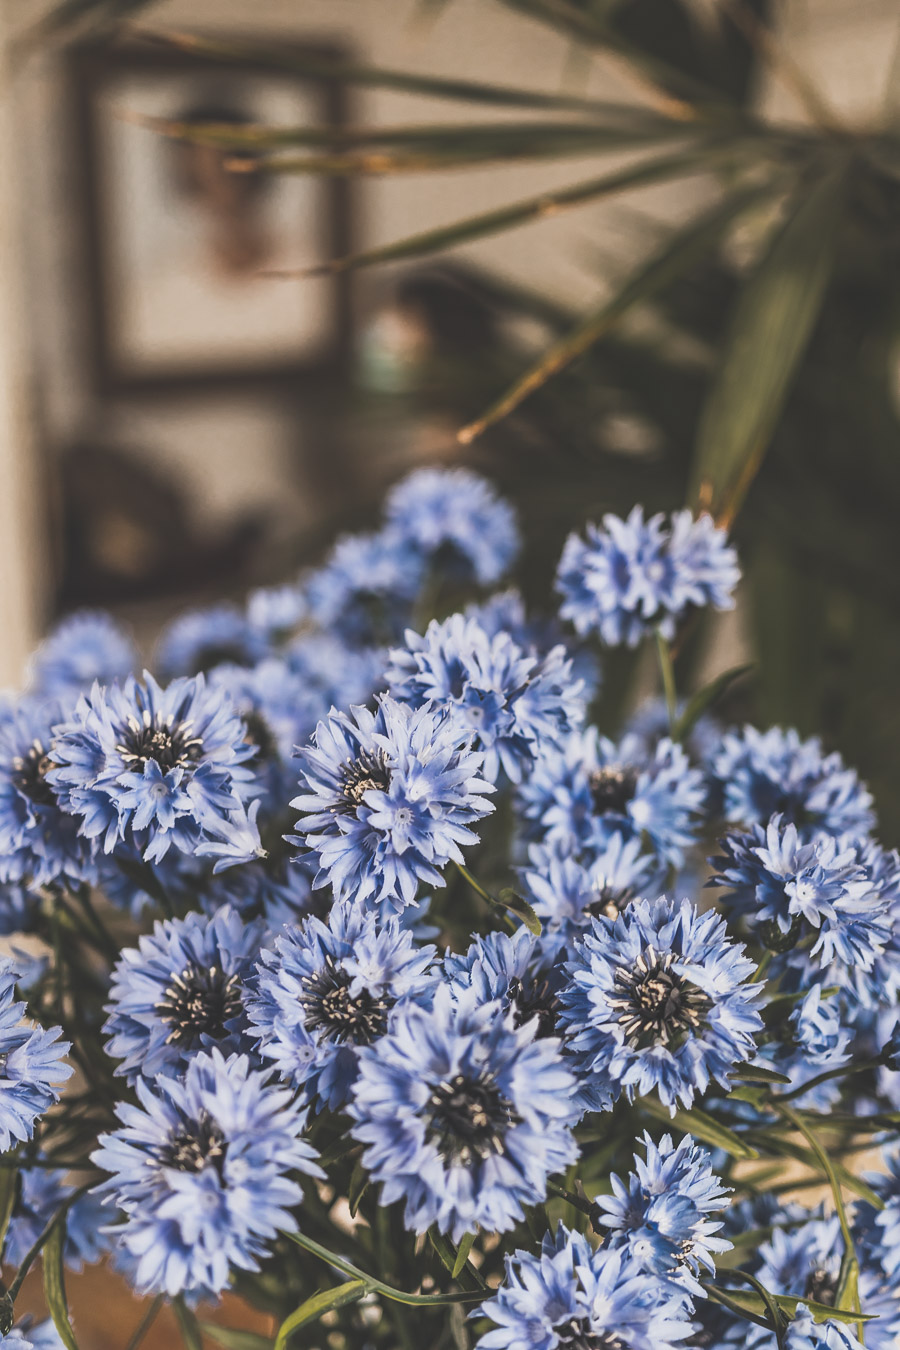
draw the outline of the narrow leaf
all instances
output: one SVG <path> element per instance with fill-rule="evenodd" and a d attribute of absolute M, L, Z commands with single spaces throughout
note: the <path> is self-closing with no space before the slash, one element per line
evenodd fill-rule
<path fill-rule="evenodd" d="M 876 1319 L 878 1314 L 863 1314 L 824 1304 L 803 1296 L 780 1295 L 772 1294 L 771 1296 L 776 1305 L 784 1311 L 793 1315 L 801 1302 L 808 1309 L 816 1322 L 831 1320 L 839 1322 L 855 1324 L 861 1321 L 865 1322 Z"/>
<path fill-rule="evenodd" d="M 594 178 L 556 191 L 550 190 L 497 209 L 462 219 L 451 224 L 417 234 L 384 246 L 339 258 L 300 273 L 306 276 L 346 272 L 386 262 L 428 255 L 474 240 L 512 229 L 533 221 L 554 216 L 565 210 L 621 192 L 707 170 L 712 150 L 707 146 L 698 150 L 655 157 L 635 167 Z"/>
<path fill-rule="evenodd" d="M 725 671 L 702 688 L 690 699 L 675 728 L 674 740 L 683 741 L 690 733 L 698 721 L 708 709 L 712 707 L 730 686 L 754 668 L 752 664 L 744 664 Z"/>
<path fill-rule="evenodd" d="M 332 1288 L 321 1291 L 308 1299 L 282 1322 L 275 1339 L 274 1350 L 284 1350 L 293 1334 L 302 1327 L 318 1320 L 325 1312 L 342 1307 L 357 1301 L 367 1293 L 367 1285 L 364 1280 L 358 1279 Z"/>
<path fill-rule="evenodd" d="M 790 1077 L 759 1065 L 749 1064 L 735 1070 L 732 1076 L 736 1081 L 784 1084 L 788 1084 L 792 1081 Z"/>
<path fill-rule="evenodd" d="M 199 1323 L 194 1313 L 185 1303 L 183 1297 L 179 1297 L 171 1302 L 178 1321 L 185 1350 L 203 1350 L 201 1333 Z"/>
<path fill-rule="evenodd" d="M 253 1331 L 228 1328 L 211 1322 L 203 1321 L 199 1323 L 202 1334 L 223 1347 L 227 1350 L 273 1350 L 273 1343 L 271 1339 Z"/>
<path fill-rule="evenodd" d="M 540 936 L 542 931 L 541 922 L 534 909 L 527 901 L 511 888 L 503 888 L 494 903 L 516 915 L 530 932 L 536 936 Z"/>
<path fill-rule="evenodd" d="M 640 1098 L 640 1105 L 647 1113 L 692 1135 L 699 1140 L 724 1150 L 737 1159 L 754 1159 L 759 1157 L 758 1151 L 739 1137 L 736 1133 L 699 1108 L 693 1108 L 689 1111 L 677 1110 L 672 1117 L 667 1108 L 654 1097 Z"/>
<path fill-rule="evenodd" d="M 240 60 L 281 70 L 287 70 L 314 78 L 328 78 L 375 88 L 389 88 L 406 92 L 490 106 L 583 111 L 607 116 L 611 111 L 634 112 L 626 105 L 573 95 L 548 93 L 483 82 L 427 76 L 384 68 L 356 66 L 350 63 L 299 52 L 286 44 L 279 47 L 209 38 L 174 30 L 154 29 L 143 29 L 141 35 L 149 40 L 218 62 Z"/>
<path fill-rule="evenodd" d="M 705 256 L 734 220 L 770 190 L 755 186 L 732 193 L 721 203 L 668 238 L 662 249 L 641 266 L 614 298 L 588 316 L 572 331 L 554 344 L 483 416 L 459 431 L 458 440 L 467 445 L 492 425 L 516 409 L 523 401 L 563 368 L 580 356 L 602 337 L 637 304 L 652 297 L 676 280 Z"/>
<path fill-rule="evenodd" d="M 812 185 L 800 183 L 792 212 L 740 294 L 720 367 L 702 414 L 694 460 L 692 497 L 724 523 L 730 523 L 761 463 L 816 322 L 833 269 L 837 236 L 842 212 L 847 167 L 843 160 Z"/>
<path fill-rule="evenodd" d="M 348 1189 L 348 1204 L 351 1217 L 355 1218 L 364 1194 L 369 1185 L 369 1176 L 358 1159 L 352 1171 Z"/>
<path fill-rule="evenodd" d="M 452 1275 L 455 1280 L 458 1277 L 466 1264 L 477 1234 L 473 1231 L 465 1234 L 459 1244 L 455 1261 L 452 1268 Z"/>
<path fill-rule="evenodd" d="M 70 1323 L 65 1289 L 63 1255 L 66 1225 L 65 1218 L 61 1216 L 54 1224 L 43 1251 L 44 1290 L 48 1308 L 60 1339 L 67 1350 L 78 1350 L 78 1346 Z"/>

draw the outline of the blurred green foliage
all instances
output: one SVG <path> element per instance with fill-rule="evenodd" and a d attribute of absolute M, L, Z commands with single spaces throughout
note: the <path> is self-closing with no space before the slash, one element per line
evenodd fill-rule
<path fill-rule="evenodd" d="M 720 0 L 709 28 L 689 0 L 495 0 L 564 36 L 578 61 L 611 60 L 633 83 L 635 102 L 597 101 L 563 85 L 557 94 L 496 84 L 360 66 L 333 66 L 326 72 L 365 87 L 404 89 L 471 107 L 470 121 L 409 127 L 279 128 L 159 125 L 160 132 L 254 152 L 254 164 L 270 172 L 377 175 L 443 171 L 463 165 L 532 160 L 537 185 L 541 162 L 630 150 L 635 164 L 534 195 L 497 212 L 464 211 L 446 226 L 352 258 L 336 259 L 324 270 L 363 268 L 389 260 L 438 258 L 455 245 L 651 183 L 712 172 L 720 185 L 720 199 L 699 218 L 649 239 L 646 258 L 597 309 L 574 315 L 548 299 L 469 273 L 466 283 L 489 320 L 491 343 L 439 356 L 417 390 L 421 406 L 446 410 L 461 428 L 460 438 L 519 502 L 533 547 L 526 587 L 547 568 L 566 532 L 581 520 L 642 500 L 650 510 L 688 502 L 733 525 L 747 573 L 748 611 L 759 664 L 749 703 L 733 710 L 822 733 L 871 779 L 888 839 L 900 835 L 900 705 L 895 688 L 900 662 L 900 429 L 897 412 L 900 219 L 900 61 L 896 63 L 880 124 L 845 124 L 779 45 L 766 0 Z M 751 108 L 750 93 L 763 65 L 788 85 L 808 116 L 806 126 L 786 126 L 763 120 Z M 159 37 L 211 61 L 241 56 L 322 74 L 290 52 L 168 33 Z M 133 17 L 142 0 L 65 0 L 58 26 Z M 529 355 L 509 333 L 523 319 L 541 324 L 547 347 Z M 638 333 L 622 321 L 650 306 L 658 323 Z M 622 424 L 641 431 L 642 447 L 622 447 Z M 751 256 L 739 262 L 734 240 L 738 225 Z M 694 660 L 703 634 L 695 634 L 680 660 Z M 422 8 L 435 14 L 454 0 L 426 0 Z"/>

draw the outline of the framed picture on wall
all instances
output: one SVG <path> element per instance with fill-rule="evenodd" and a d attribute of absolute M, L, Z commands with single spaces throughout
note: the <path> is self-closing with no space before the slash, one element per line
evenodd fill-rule
<path fill-rule="evenodd" d="M 253 157 L 241 151 L 239 172 L 232 152 L 164 136 L 150 124 L 153 120 L 303 127 L 341 126 L 346 120 L 346 89 L 334 75 L 313 76 L 236 61 L 214 61 L 177 50 L 109 45 L 75 48 L 69 56 L 82 265 L 79 270 L 88 325 L 92 381 L 99 392 L 131 393 L 161 388 L 190 390 L 220 384 L 298 381 L 337 368 L 349 351 L 351 316 L 347 277 L 287 279 L 269 274 L 302 269 L 351 250 L 352 186 L 346 179 L 305 174 L 267 174 L 253 168 Z M 304 47 L 301 55 L 331 69 L 346 54 L 333 47 Z"/>

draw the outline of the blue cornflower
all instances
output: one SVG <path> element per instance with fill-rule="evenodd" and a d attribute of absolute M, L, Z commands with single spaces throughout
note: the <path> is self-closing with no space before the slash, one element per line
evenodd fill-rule
<path fill-rule="evenodd" d="M 636 737 L 645 746 L 645 754 L 649 756 L 660 739 L 670 735 L 670 713 L 664 697 L 652 697 L 642 701 L 624 724 L 625 735 Z M 683 743 L 691 760 L 703 767 L 721 746 L 723 731 L 721 725 L 712 714 L 704 713 L 697 719 Z M 678 701 L 675 710 L 676 720 L 681 718 L 687 707 L 687 701 Z"/>
<path fill-rule="evenodd" d="M 0 1334 L 0 1346 L 9 1350 L 66 1350 L 51 1319 L 36 1324 L 29 1313 L 5 1335 Z"/>
<path fill-rule="evenodd" d="M 771 1091 L 794 1090 L 824 1071 L 838 1068 L 849 1061 L 852 1031 L 842 1023 L 841 1011 L 835 998 L 822 998 L 822 985 L 814 984 L 788 1018 L 784 1038 L 767 1043 L 761 1050 L 761 1061 L 791 1080 L 785 1089 L 773 1083 Z M 803 1108 L 824 1110 L 840 1096 L 840 1085 L 835 1081 L 825 1081 L 798 1098 L 798 1105 Z M 783 1024 L 779 1018 L 779 1029 Z"/>
<path fill-rule="evenodd" d="M 307 615 L 307 603 L 302 589 L 296 583 L 256 589 L 248 597 L 246 611 L 249 625 L 264 636 L 267 644 L 280 646 L 290 638 Z"/>
<path fill-rule="evenodd" d="M 112 1233 L 134 1261 L 137 1292 L 191 1293 L 216 1296 L 226 1288 L 232 1268 L 253 1271 L 279 1230 L 293 1230 L 297 1223 L 290 1211 L 302 1198 L 302 1190 L 290 1174 L 298 1171 L 321 1178 L 314 1148 L 302 1138 L 306 1115 L 290 1104 L 290 1091 L 269 1085 L 266 1073 L 252 1070 L 247 1057 L 234 1055 L 226 1059 L 216 1050 L 192 1058 L 182 1079 L 159 1078 L 155 1092 L 141 1080 L 136 1087 L 141 1106 L 121 1105 L 116 1110 L 122 1127 L 101 1136 L 91 1161 L 111 1175 L 98 1189 L 126 1218 Z"/>
<path fill-rule="evenodd" d="M 712 1171 L 710 1155 L 687 1135 L 676 1148 L 670 1135 L 664 1135 L 657 1146 L 646 1132 L 643 1138 L 646 1160 L 634 1155 L 635 1170 L 624 1183 L 615 1173 L 610 1178 L 613 1194 L 597 1196 L 596 1203 L 601 1212 L 599 1222 L 609 1230 L 610 1246 L 625 1249 L 645 1270 L 657 1276 L 675 1280 L 696 1296 L 704 1294 L 698 1279 L 701 1265 L 715 1273 L 715 1253 L 729 1250 L 733 1244 L 718 1234 L 724 1223 L 709 1216 L 725 1209 L 730 1192 Z"/>
<path fill-rule="evenodd" d="M 722 842 L 724 856 L 713 861 L 719 870 L 710 884 L 730 890 L 723 903 L 730 913 L 742 919 L 750 932 L 774 951 L 784 952 L 803 944 L 821 969 L 835 962 L 869 971 L 891 935 L 885 919 L 889 901 L 875 888 L 870 872 L 861 862 L 858 847 L 850 840 L 821 835 L 804 844 L 795 826 L 775 815 L 765 829 L 758 825 L 748 835 L 728 835 Z"/>
<path fill-rule="evenodd" d="M 484 1316 L 497 1325 L 476 1343 L 479 1350 L 579 1350 L 673 1350 L 693 1332 L 688 1301 L 669 1284 L 653 1278 L 625 1252 L 607 1249 L 593 1250 L 584 1237 L 559 1225 L 556 1234 L 546 1233 L 539 1257 L 520 1249 L 506 1259 L 506 1282 L 493 1297 L 485 1301 L 472 1315 Z"/>
<path fill-rule="evenodd" d="M 324 565 L 307 577 L 306 590 L 312 618 L 321 629 L 335 633 L 349 643 L 364 646 L 383 646 L 399 639 L 411 618 L 413 605 L 422 581 L 422 563 L 395 531 L 383 530 L 374 534 L 345 535 L 338 540 Z"/>
<path fill-rule="evenodd" d="M 506 1232 L 524 1217 L 524 1208 L 545 1198 L 548 1177 L 566 1167 L 579 1155 L 571 1128 L 579 1114 L 574 1104 L 575 1080 L 562 1057 L 557 1039 L 536 1039 L 537 1023 L 534 1019 L 518 1028 L 497 1003 L 480 1004 L 473 990 L 453 996 L 445 984 L 437 989 L 430 1009 L 411 1002 L 397 1008 L 390 1032 L 371 1046 L 362 1048 L 349 1112 L 354 1119 L 352 1134 L 367 1146 L 362 1163 L 382 1186 L 382 1204 L 405 1200 L 405 1226 L 422 1234 L 433 1224 L 456 1241 L 479 1224 L 489 1231 Z"/>
<path fill-rule="evenodd" d="M 486 479 L 464 468 L 443 469 L 427 468 L 413 472 L 394 487 L 387 496 L 385 510 L 390 527 L 409 549 L 444 576 L 465 582 L 474 581 L 481 585 L 492 585 L 509 569 L 518 554 L 520 543 L 514 509 L 499 497 Z"/>
<path fill-rule="evenodd" d="M 592 725 L 572 735 L 561 749 L 548 748 L 540 755 L 531 775 L 523 783 L 520 792 L 522 811 L 538 839 L 554 846 L 558 852 L 588 860 L 605 850 L 614 835 L 628 839 L 646 836 L 664 860 L 680 865 L 686 848 L 697 839 L 706 792 L 702 772 L 692 766 L 680 745 L 664 737 L 650 754 L 637 738 L 627 737 L 617 744 L 600 735 Z"/>
<path fill-rule="evenodd" d="M 251 763 L 257 778 L 265 787 L 266 798 L 264 805 L 271 811 L 283 811 L 296 777 L 297 766 L 293 759 L 295 747 L 307 739 L 323 712 L 318 699 L 310 693 L 303 679 L 281 657 L 268 657 L 251 669 L 230 665 L 219 666 L 209 677 L 209 689 L 223 689 L 245 725 L 245 739 L 257 749 Z"/>
<path fill-rule="evenodd" d="M 460 744 L 457 730 L 445 714 L 426 708 L 413 710 L 384 695 L 375 712 L 356 706 L 349 714 L 334 712 L 317 727 L 312 746 L 299 752 L 303 765 L 301 785 L 310 789 L 290 803 L 305 814 L 297 824 L 306 845 L 318 853 L 322 868 L 316 885 L 331 882 L 338 897 L 354 895 L 360 900 L 392 898 L 397 909 L 414 903 L 420 880 L 439 887 L 445 884 L 438 869 L 453 861 L 463 861 L 460 845 L 477 841 L 469 825 L 494 809 L 483 794 L 494 790 L 479 775 L 480 756 Z"/>
<path fill-rule="evenodd" d="M 371 1044 L 388 1031 L 396 1006 L 422 993 L 429 984 L 428 969 L 436 951 L 433 946 L 417 947 L 411 934 L 401 928 L 396 916 L 381 923 L 356 902 L 336 902 L 325 923 L 313 916 L 298 926 L 286 927 L 260 959 L 257 996 L 251 1001 L 250 1016 L 258 1033 L 260 1054 L 273 1061 L 281 1077 L 304 1092 L 306 1100 L 335 1111 L 345 1103 L 356 1074 L 360 1047 Z"/>
<path fill-rule="evenodd" d="M 180 615 L 163 630 L 157 645 L 156 663 L 165 680 L 180 676 L 193 676 L 207 672 L 222 664 L 251 666 L 268 654 L 269 646 L 266 633 L 234 605 L 220 604 Z"/>
<path fill-rule="evenodd" d="M 713 912 L 700 913 L 690 901 L 672 902 L 663 897 L 655 902 L 635 901 L 616 919 L 594 918 L 590 932 L 574 944 L 568 983 L 561 992 L 561 1023 L 569 1032 L 568 1048 L 579 1057 L 582 1081 L 598 1109 L 610 1104 L 624 1091 L 630 1100 L 656 1090 L 673 1115 L 679 1100 L 689 1109 L 696 1093 L 704 1093 L 712 1079 L 727 1087 L 730 1070 L 756 1054 L 754 1035 L 762 1029 L 762 1021 L 753 1004 L 760 991 L 749 983 L 755 965 L 743 956 L 744 947 L 729 941 L 724 922 Z"/>
<path fill-rule="evenodd" d="M 253 971 L 266 932 L 263 922 L 246 923 L 237 911 L 225 906 L 209 918 L 193 912 L 184 918 L 157 922 L 152 933 L 140 937 L 136 948 L 124 948 L 113 973 L 105 1026 L 107 1054 L 121 1062 L 115 1070 L 133 1083 L 142 1075 L 150 1080 L 162 1073 L 180 1073 L 197 1051 L 218 1046 L 225 1054 L 244 1048 L 247 1028 L 245 1008 L 246 983 Z"/>
<path fill-rule="evenodd" d="M 791 1229 L 776 1228 L 759 1249 L 759 1259 L 752 1272 L 769 1290 L 832 1305 L 838 1285 L 844 1251 L 844 1244 L 837 1215 L 823 1217 L 820 1212 L 812 1212 L 808 1220 Z M 866 1350 L 895 1350 L 897 1336 L 900 1331 L 900 1301 L 880 1268 L 868 1260 L 860 1271 L 859 1290 L 861 1310 L 874 1319 L 865 1323 Z M 776 1350 L 773 1336 L 760 1342 L 759 1350 Z M 833 1338 L 823 1342 L 830 1350 L 832 1345 L 844 1350 L 842 1342 Z"/>
<path fill-rule="evenodd" d="M 79 834 L 78 823 L 61 808 L 58 793 L 51 781 L 56 728 L 71 712 L 71 704 L 24 697 L 9 709 L 0 710 L 0 881 L 36 888 L 56 882 L 75 887 L 94 876 L 94 845 Z"/>
<path fill-rule="evenodd" d="M 79 1272 L 84 1265 L 98 1262 L 107 1249 L 108 1244 L 100 1229 L 107 1216 L 101 1211 L 96 1196 L 86 1193 L 70 1204 L 75 1187 L 66 1183 L 66 1170 L 43 1167 L 30 1167 L 26 1161 L 19 1170 L 19 1185 L 3 1248 L 3 1263 L 17 1266 L 48 1225 L 65 1205 L 66 1215 L 64 1256 L 67 1267 Z"/>
<path fill-rule="evenodd" d="M 711 756 L 708 767 L 720 795 L 726 820 L 742 825 L 765 824 L 773 814 L 780 814 L 786 822 L 795 824 L 805 837 L 817 832 L 863 836 L 875 828 L 872 797 L 853 769 L 847 768 L 837 752 L 825 755 L 818 737 L 801 741 L 796 730 L 774 727 L 763 733 L 748 725 L 741 730 L 726 733 L 717 752 Z"/>
<path fill-rule="evenodd" d="M 785 1350 L 863 1350 L 862 1345 L 847 1325 L 831 1320 L 816 1322 L 806 1305 L 800 1304 L 796 1309 L 794 1316 L 786 1332 L 784 1343 Z M 757 1343 L 754 1342 L 753 1350 L 757 1350 Z"/>
<path fill-rule="evenodd" d="M 879 1211 L 868 1203 L 859 1204 L 857 1211 L 857 1237 L 865 1248 L 866 1264 L 877 1264 L 888 1276 L 893 1287 L 900 1287 L 900 1147 L 895 1143 L 881 1154 L 886 1171 L 866 1175 L 866 1180 L 881 1200 L 883 1207 Z"/>
<path fill-rule="evenodd" d="M 661 514 L 644 521 L 642 506 L 635 506 L 626 520 L 607 513 L 602 528 L 589 523 L 585 540 L 573 533 L 566 542 L 557 573 L 557 591 L 564 597 L 560 612 L 582 634 L 597 632 L 605 644 L 635 646 L 651 630 L 658 629 L 669 639 L 689 607 L 733 608 L 733 593 L 740 576 L 735 551 L 727 542 L 725 532 L 716 528 L 708 515 L 695 520 L 687 510 L 673 514 L 669 527 Z"/>
<path fill-rule="evenodd" d="M 584 708 L 580 683 L 575 680 L 563 647 L 556 646 L 543 658 L 525 652 L 504 632 L 490 638 L 477 621 L 457 613 L 443 622 L 431 621 L 423 637 L 407 629 L 405 648 L 392 650 L 386 677 L 392 696 L 417 708 L 427 703 L 435 709 L 447 711 L 473 746 L 484 754 L 484 776 L 495 783 L 502 772 L 515 783 L 544 747 L 558 747 L 583 718 Z"/>
<path fill-rule="evenodd" d="M 537 1018 L 537 1036 L 556 1035 L 557 995 L 562 979 L 562 971 L 551 967 L 546 961 L 542 942 L 523 927 L 511 935 L 497 931 L 475 938 L 464 955 L 446 952 L 443 962 L 444 976 L 454 997 L 468 990 L 473 990 L 479 1003 L 498 1002 L 504 1013 L 512 1011 L 514 1023 L 517 1027 Z"/>
<path fill-rule="evenodd" d="M 58 696 L 89 687 L 95 679 L 103 683 L 126 679 L 135 670 L 138 655 L 131 637 L 105 612 L 82 611 L 66 618 L 51 631 L 32 656 L 30 672 L 31 682 L 37 691 L 46 696 Z"/>
<path fill-rule="evenodd" d="M 548 952 L 564 949 L 590 925 L 592 918 L 598 915 L 614 918 L 633 900 L 659 891 L 662 879 L 659 858 L 644 852 L 641 837 L 613 834 L 606 845 L 584 863 L 544 845 L 530 845 L 529 864 L 524 874 L 528 897 L 542 924 L 541 946 Z"/>
<path fill-rule="evenodd" d="M 0 957 L 0 1152 L 7 1152 L 15 1141 L 24 1141 L 32 1137 L 35 1120 L 60 1098 L 55 1086 L 69 1078 L 74 1070 L 63 1061 L 71 1044 L 60 1040 L 60 1027 L 46 1029 L 23 1022 L 26 1004 L 14 1001 L 18 972 L 10 960 Z"/>
<path fill-rule="evenodd" d="M 293 860 L 280 851 L 212 876 L 205 885 L 199 899 L 205 913 L 212 913 L 226 903 L 240 912 L 244 919 L 262 915 L 271 931 L 277 931 L 283 924 L 296 922 L 303 916 L 321 906 L 322 896 L 312 893 L 316 870 L 311 854 Z"/>
<path fill-rule="evenodd" d="M 344 708 L 368 702 L 372 694 L 384 686 L 383 672 L 387 654 L 384 648 L 362 648 L 344 641 L 334 633 L 308 631 L 293 640 L 284 650 L 284 658 L 303 683 L 306 689 L 305 704 L 315 709 L 311 725 L 327 715 L 332 707 Z"/>
<path fill-rule="evenodd" d="M 81 818 L 81 833 L 99 841 L 107 854 L 123 841 L 138 848 L 145 861 L 158 862 L 172 846 L 186 854 L 222 851 L 215 841 L 241 839 L 237 857 L 221 861 L 242 861 L 261 853 L 258 835 L 245 810 L 245 802 L 254 790 L 252 771 L 244 766 L 255 750 L 246 739 L 246 729 L 223 690 L 208 687 L 202 677 L 178 679 L 163 689 L 145 672 L 143 684 L 131 678 L 123 686 L 95 687 L 80 699 L 70 720 L 58 727 L 49 755 L 53 766 L 45 776 L 64 809 Z"/>

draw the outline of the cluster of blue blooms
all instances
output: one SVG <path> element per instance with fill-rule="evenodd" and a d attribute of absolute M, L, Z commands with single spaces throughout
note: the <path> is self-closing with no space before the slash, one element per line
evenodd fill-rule
<path fill-rule="evenodd" d="M 0 1158 L 18 1173 L 3 1239 L 3 1262 L 24 1269 L 53 1232 L 71 1271 L 105 1258 L 140 1293 L 176 1299 L 190 1337 L 191 1308 L 232 1288 L 299 1327 L 325 1311 L 342 1350 L 449 1344 L 503 1350 L 891 1350 L 900 1329 L 900 856 L 877 843 L 872 796 L 839 756 L 787 729 L 723 728 L 713 714 L 650 698 L 616 728 L 596 724 L 600 645 L 633 647 L 647 635 L 670 641 L 694 609 L 730 607 L 739 575 L 734 549 L 708 516 L 609 517 L 566 543 L 557 578 L 560 613 L 538 621 L 504 580 L 520 549 L 515 514 L 487 482 L 466 470 L 420 470 L 392 489 L 378 530 L 340 539 L 322 565 L 291 583 L 177 618 L 161 636 L 150 674 L 127 634 L 102 613 L 67 618 L 33 657 L 27 691 L 0 704 L 0 927 L 12 956 L 0 960 Z M 0 1347 L 70 1345 L 69 1329 L 17 1321 L 0 1294 Z M 783 1197 L 789 1183 L 831 1182 L 832 1203 L 814 1208 Z M 879 1169 L 862 1177 L 855 1163 L 861 1138 L 878 1151 Z M 396 1332 L 395 1296 L 413 1322 Z"/>

